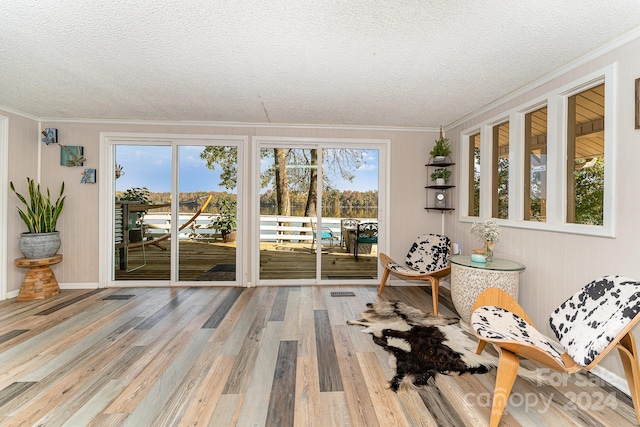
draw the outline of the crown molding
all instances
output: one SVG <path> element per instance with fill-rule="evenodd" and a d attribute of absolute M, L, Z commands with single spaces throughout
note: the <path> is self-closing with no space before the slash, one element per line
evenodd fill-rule
<path fill-rule="evenodd" d="M 199 127 L 223 127 L 240 128 L 244 127 L 259 128 L 306 129 L 352 130 L 357 131 L 431 132 L 439 131 L 439 127 L 413 127 L 391 126 L 353 125 L 311 124 L 262 123 L 250 122 L 228 122 L 206 121 L 182 121 L 140 120 L 106 119 L 70 118 L 40 117 L 36 116 L 8 107 L 0 105 L 0 110 L 42 123 L 61 123 L 94 124 L 137 125 L 172 126 Z"/>

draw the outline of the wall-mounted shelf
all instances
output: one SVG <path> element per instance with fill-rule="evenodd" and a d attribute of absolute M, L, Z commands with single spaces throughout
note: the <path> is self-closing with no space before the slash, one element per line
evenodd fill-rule
<path fill-rule="evenodd" d="M 451 206 L 450 194 L 450 190 L 456 186 L 450 183 L 442 185 L 432 184 L 425 186 L 426 192 L 426 208 L 427 212 L 431 211 L 450 212 L 456 209 Z M 448 160 L 441 162 L 435 162 L 431 158 L 426 165 L 428 171 L 427 178 L 431 184 L 432 183 L 430 176 L 431 176 L 432 170 L 440 168 L 451 168 L 456 164 Z"/>
<path fill-rule="evenodd" d="M 432 211 L 440 211 L 444 213 L 445 212 L 450 212 L 455 210 L 455 208 L 446 208 L 430 207 L 426 207 L 425 209 L 427 212 Z"/>
<path fill-rule="evenodd" d="M 433 159 L 430 159 L 429 163 L 424 166 L 431 167 L 449 167 L 454 165 L 456 164 L 452 162 L 448 160 L 447 160 L 443 162 L 434 162 Z"/>
<path fill-rule="evenodd" d="M 431 189 L 441 189 L 443 190 L 453 188 L 456 186 L 452 185 L 429 185 L 424 188 Z"/>

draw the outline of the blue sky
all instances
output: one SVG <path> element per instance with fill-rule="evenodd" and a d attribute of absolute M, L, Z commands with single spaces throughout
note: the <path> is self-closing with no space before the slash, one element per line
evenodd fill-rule
<path fill-rule="evenodd" d="M 116 191 L 122 191 L 134 187 L 146 187 L 152 192 L 171 192 L 171 146 L 143 146 L 117 145 L 116 150 L 116 163 L 122 166 L 124 173 L 116 182 Z M 218 185 L 220 178 L 220 172 L 219 167 L 212 171 L 199 156 L 204 147 L 200 146 L 180 146 L 180 192 L 209 191 L 231 191 Z M 355 173 L 356 177 L 352 183 L 334 179 L 334 183 L 339 190 L 365 191 L 377 189 L 378 165 L 378 150 L 366 150 L 365 155 L 365 164 Z"/>

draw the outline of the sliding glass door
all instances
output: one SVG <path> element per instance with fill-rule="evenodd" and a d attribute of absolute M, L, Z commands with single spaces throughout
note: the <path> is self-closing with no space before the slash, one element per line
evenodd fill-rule
<path fill-rule="evenodd" d="M 384 223 L 385 162 L 389 142 L 378 140 L 346 140 L 255 137 L 250 141 L 246 136 L 159 135 L 115 135 L 105 137 L 102 182 L 108 181 L 103 201 L 112 205 L 101 236 L 102 247 L 110 249 L 111 256 L 101 261 L 101 274 L 109 285 L 137 286 L 139 281 L 155 286 L 311 284 L 339 282 L 369 284 L 377 282 L 379 268 L 376 254 L 385 246 Z M 244 190 L 247 180 L 253 180 L 249 192 Z M 245 209 L 248 200 L 252 209 Z"/>
<path fill-rule="evenodd" d="M 235 281 L 237 265 L 237 177 L 238 151 L 236 146 L 190 145 L 178 145 L 178 196 L 179 226 L 178 281 L 219 282 Z"/>
<path fill-rule="evenodd" d="M 317 174 L 317 162 L 313 165 L 312 154 L 315 150 L 304 148 L 277 146 L 260 147 L 260 178 L 261 185 L 260 196 L 260 279 L 316 279 L 316 265 L 314 253 L 315 241 L 313 227 L 317 226 L 317 218 L 311 218 L 307 202 L 311 187 L 310 183 L 312 175 Z M 314 225 L 311 220 L 316 220 Z"/>
<path fill-rule="evenodd" d="M 238 261 L 237 235 L 241 232 L 237 227 L 238 177 L 238 145 L 224 142 L 185 139 L 113 144 L 114 172 L 113 249 L 112 280 L 122 283 L 134 281 L 197 282 L 201 285 L 207 284 L 236 282 Z"/>
<path fill-rule="evenodd" d="M 122 145 L 114 146 L 115 193 L 114 218 L 114 250 L 113 277 L 116 281 L 137 280 L 170 280 L 171 240 L 171 205 L 172 165 L 171 146 L 161 145 Z"/>
<path fill-rule="evenodd" d="M 321 212 L 324 230 L 329 229 L 336 240 L 329 244 L 328 251 L 325 241 L 321 257 L 322 279 L 340 279 L 356 280 L 377 279 L 378 259 L 378 233 L 380 224 L 378 215 L 379 197 L 379 149 L 328 148 L 323 150 L 323 171 Z"/>
<path fill-rule="evenodd" d="M 283 281 L 350 280 L 377 279 L 378 264 L 377 260 L 378 232 L 379 149 L 356 145 L 350 146 L 342 144 L 339 148 L 325 144 L 312 142 L 291 144 L 278 142 L 260 144 L 260 173 L 258 179 L 260 184 L 259 253 L 259 281 L 266 283 L 271 280 Z M 366 239 L 364 234 L 358 239 L 358 225 L 368 229 Z"/>

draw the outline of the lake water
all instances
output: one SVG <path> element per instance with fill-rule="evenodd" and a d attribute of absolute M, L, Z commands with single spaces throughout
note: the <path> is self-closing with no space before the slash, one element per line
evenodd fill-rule
<path fill-rule="evenodd" d="M 364 208 L 346 207 L 337 208 L 333 207 L 323 207 L 322 212 L 322 217 L 329 218 L 377 218 L 377 207 Z M 277 211 L 276 207 L 268 206 L 260 206 L 260 215 L 277 215 Z M 304 207 L 297 207 L 293 206 L 291 210 L 290 216 L 304 216 Z"/>

